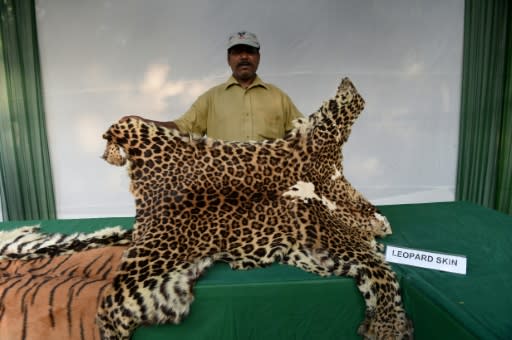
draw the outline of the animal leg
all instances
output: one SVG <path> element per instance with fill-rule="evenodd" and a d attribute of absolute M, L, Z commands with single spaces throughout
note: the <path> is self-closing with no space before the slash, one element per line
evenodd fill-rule
<path fill-rule="evenodd" d="M 315 250 L 302 248 L 291 252 L 283 262 L 323 276 L 335 275 L 340 276 L 347 276 L 355 278 L 357 286 L 365 301 L 366 307 L 366 317 L 357 332 L 366 339 L 412 339 L 413 328 L 411 323 L 407 318 L 403 306 L 398 283 L 395 275 L 388 264 L 384 260 L 383 255 L 370 248 L 365 251 L 355 251 L 359 253 L 364 253 L 365 257 L 355 254 L 347 259 L 347 254 L 335 253 L 326 249 Z"/>
<path fill-rule="evenodd" d="M 188 314 L 190 305 L 194 298 L 192 290 L 193 285 L 204 269 L 211 265 L 212 260 L 207 258 L 193 263 L 183 261 L 179 259 L 169 259 L 166 264 L 160 259 L 151 258 L 149 249 L 142 247 L 133 247 L 127 250 L 119 271 L 114 279 L 113 284 L 103 296 L 97 315 L 97 320 L 102 340 L 128 340 L 135 329 L 143 324 L 179 323 Z"/>
<path fill-rule="evenodd" d="M 372 257 L 357 264 L 350 264 L 349 276 L 353 276 L 356 280 L 358 288 L 365 300 L 366 308 L 366 315 L 365 319 L 358 329 L 358 333 L 366 339 L 413 339 L 413 330 L 412 323 L 407 317 L 403 305 L 399 285 L 395 275 L 388 264 L 384 260 L 384 256 L 379 253 L 374 253 Z"/>

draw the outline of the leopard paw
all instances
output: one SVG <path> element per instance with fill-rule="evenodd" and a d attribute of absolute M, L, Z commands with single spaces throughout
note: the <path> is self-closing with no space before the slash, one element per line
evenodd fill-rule
<path fill-rule="evenodd" d="M 371 226 L 375 236 L 382 237 L 392 234 L 392 230 L 391 226 L 389 222 L 385 216 L 377 212 L 374 213 L 374 218 L 371 219 Z"/>
<path fill-rule="evenodd" d="M 358 329 L 358 334 L 364 338 L 362 339 L 375 340 L 395 340 L 399 339 L 404 340 L 412 340 L 414 331 L 412 321 L 408 319 L 403 311 L 400 312 L 384 315 L 380 317 L 377 315 L 367 315 L 365 319 Z M 390 319 L 394 319 L 395 320 L 390 322 Z"/>

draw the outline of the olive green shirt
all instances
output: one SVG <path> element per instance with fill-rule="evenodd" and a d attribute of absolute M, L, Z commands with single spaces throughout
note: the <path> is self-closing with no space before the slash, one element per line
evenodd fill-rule
<path fill-rule="evenodd" d="M 182 132 L 190 132 L 227 141 L 259 141 L 265 139 L 271 139 L 282 138 L 286 131 L 293 129 L 292 122 L 295 118 L 302 116 L 289 97 L 282 90 L 271 84 L 262 82 L 258 76 L 248 89 L 243 89 L 234 78 L 230 77 L 226 82 L 210 89 L 199 97 L 185 114 L 174 122 Z"/>

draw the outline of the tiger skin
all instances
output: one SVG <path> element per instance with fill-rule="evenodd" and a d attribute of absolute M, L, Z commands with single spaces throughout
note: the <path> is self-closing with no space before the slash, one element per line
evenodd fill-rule
<path fill-rule="evenodd" d="M 384 216 L 349 183 L 343 174 L 341 146 L 347 141 L 353 124 L 364 107 L 364 100 L 348 78 L 343 78 L 336 94 L 307 119 L 297 120 L 295 129 L 282 139 L 254 143 L 224 142 L 207 138 L 195 138 L 133 118 L 126 119 L 112 125 L 103 136 L 107 143 L 103 157 L 111 164 L 121 166 L 127 162 L 132 192 L 136 205 L 136 217 L 132 243 L 126 251 L 112 286 L 108 288 L 98 310 L 97 319 L 103 339 L 127 339 L 140 324 L 179 323 L 188 312 L 193 299 L 193 285 L 203 271 L 216 261 L 227 261 L 233 269 L 243 269 L 265 266 L 275 262 L 292 265 L 323 276 L 337 275 L 353 277 L 366 303 L 366 316 L 358 331 L 365 339 L 412 339 L 413 328 L 405 313 L 396 276 L 385 261 L 375 237 L 390 234 L 392 229 Z"/>
<path fill-rule="evenodd" d="M 80 339 L 100 339 L 100 333 L 95 321 L 95 316 L 103 291 L 111 284 L 125 249 L 131 242 L 132 230 L 125 230 L 118 226 L 106 228 L 88 234 L 77 232 L 68 234 L 56 233 L 47 233 L 41 230 L 40 226 L 24 226 L 9 230 L 0 230 L 0 339 L 13 340 L 29 340 L 48 339 L 57 340 Z"/>
<path fill-rule="evenodd" d="M 30 340 L 49 339 L 53 340 L 86 339 L 100 339 L 99 330 L 95 322 L 95 316 L 100 302 L 101 296 L 105 289 L 110 286 L 126 246 L 118 245 L 103 245 L 99 248 L 84 250 L 64 255 L 41 256 L 36 258 L 10 259 L 6 256 L 0 260 L 0 339 L 11 340 Z"/>

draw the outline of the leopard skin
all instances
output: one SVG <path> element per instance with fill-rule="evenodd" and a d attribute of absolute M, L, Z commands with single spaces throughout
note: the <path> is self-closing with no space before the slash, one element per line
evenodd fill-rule
<path fill-rule="evenodd" d="M 120 166 L 127 163 L 131 182 L 130 189 L 135 199 L 136 215 L 132 243 L 126 252 L 112 286 L 102 299 L 97 318 L 103 339 L 129 339 L 135 328 L 143 324 L 178 323 L 185 317 L 194 298 L 193 287 L 202 272 L 216 261 L 226 261 L 234 270 L 261 267 L 276 262 L 295 266 L 322 276 L 346 276 L 354 278 L 366 304 L 366 318 L 357 331 L 366 339 L 412 339 L 413 328 L 405 313 L 396 276 L 380 251 L 376 238 L 390 234 L 392 229 L 385 217 L 349 183 L 343 174 L 341 148 L 348 138 L 354 123 L 364 107 L 364 100 L 348 78 L 343 78 L 335 96 L 307 118 L 296 120 L 294 129 L 282 139 L 259 142 L 225 142 L 204 137 L 197 138 L 138 119 L 128 118 L 112 125 L 103 136 L 108 143 L 103 156 L 109 163 Z"/>

